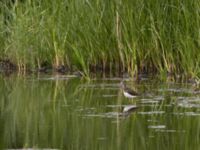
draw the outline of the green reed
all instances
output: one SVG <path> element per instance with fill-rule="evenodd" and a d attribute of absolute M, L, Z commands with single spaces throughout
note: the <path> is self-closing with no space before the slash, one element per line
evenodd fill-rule
<path fill-rule="evenodd" d="M 200 4 L 194 0 L 184 2 L 177 0 L 172 1 L 170 0 L 166 1 L 152 0 L 147 1 L 141 0 L 137 0 L 133 1 L 129 0 L 113 0 L 109 1 L 105 0 L 59 0 L 52 2 L 48 0 L 38 1 L 29 0 L 22 2 L 19 1 L 12 6 L 7 8 L 6 4 L 1 6 L 0 29 L 1 49 L 2 55 L 18 65 L 19 69 L 33 68 L 40 68 L 42 64 L 46 63 L 56 68 L 61 65 L 64 65 L 71 69 L 82 70 L 88 77 L 92 68 L 100 68 L 104 71 L 109 70 L 112 72 L 127 71 L 133 74 L 140 72 L 152 72 L 181 74 L 188 76 L 198 76 L 200 73 L 200 61 L 199 59 L 200 53 L 199 49 L 200 45 L 199 41 L 200 37 L 200 17 L 199 12 Z M 4 24 L 5 18 L 5 8 L 11 16 L 7 24 Z M 2 36 L 6 32 L 7 36 Z"/>

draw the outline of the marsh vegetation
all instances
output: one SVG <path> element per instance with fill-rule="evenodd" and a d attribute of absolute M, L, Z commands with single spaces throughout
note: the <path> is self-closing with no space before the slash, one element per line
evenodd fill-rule
<path fill-rule="evenodd" d="M 109 1 L 105 0 L 66 0 L 48 1 L 50 0 L 36 1 L 31 0 L 23 1 L 16 1 L 10 5 L 1 0 L 0 25 L 0 56 L 1 60 L 8 60 L 15 64 L 19 70 L 32 70 L 45 67 L 58 68 L 62 66 L 70 70 L 78 70 L 83 71 L 86 76 L 90 75 L 91 71 L 114 72 L 119 72 L 126 71 L 133 75 L 141 72 L 152 73 L 156 73 L 164 75 L 169 74 L 191 77 L 200 75 L 200 18 L 200 5 L 198 1 L 193 0 L 189 1 L 170 0 L 166 1 L 154 0 L 143 1 L 145 0 L 113 0 Z"/>
<path fill-rule="evenodd" d="M 176 0 L 65 0 L 0 0 L 0 149 L 20 149 L 24 148 L 39 149 L 84 149 L 88 150 L 103 149 L 125 149 L 129 150 L 136 149 L 199 149 L 200 145 L 199 141 L 200 133 L 200 79 L 200 21 L 200 3 L 196 0 L 181 1 Z M 125 82 L 126 86 L 140 93 L 137 97 L 130 99 L 124 97 L 120 84 L 121 80 Z M 7 74 L 7 71 L 18 70 L 13 74 Z M 80 78 L 76 76 L 85 76 L 85 78 Z M 63 73 L 57 75 L 55 72 Z M 37 72 L 46 72 L 44 74 Z M 31 72 L 36 72 L 26 75 Z"/>

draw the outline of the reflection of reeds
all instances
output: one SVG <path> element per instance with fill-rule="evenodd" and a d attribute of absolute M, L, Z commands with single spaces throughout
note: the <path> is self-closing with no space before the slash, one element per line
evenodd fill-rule
<path fill-rule="evenodd" d="M 1 111 L 2 123 L 4 127 L 4 135 L 3 135 L 5 143 L 4 144 L 5 147 L 19 148 L 26 147 L 55 147 L 55 148 L 61 145 L 63 141 L 61 139 L 65 136 L 60 133 L 63 133 L 65 123 L 66 119 L 70 117 L 70 115 L 63 116 L 62 114 L 68 112 L 68 110 L 64 110 L 62 106 L 66 105 L 70 105 L 71 102 L 67 101 L 70 94 L 65 94 L 73 91 L 75 87 L 71 84 L 69 88 L 67 85 L 67 81 L 42 81 L 28 81 L 24 79 L 19 79 L 15 81 L 15 84 L 8 83 L 12 88 L 12 92 L 9 93 L 10 89 L 5 88 L 1 89 L 1 92 L 9 92 L 7 95 L 1 97 L 1 106 L 0 104 Z M 6 86 L 1 83 L 1 87 Z M 2 91 L 3 89 L 6 91 Z"/>
<path fill-rule="evenodd" d="M 5 26 L 2 15 L 6 13 L 1 13 L 0 26 L 1 57 L 7 57 L 17 64 L 20 69 L 40 67 L 42 63 L 46 62 L 55 67 L 61 65 L 65 65 L 70 68 L 74 67 L 85 72 L 85 76 L 89 76 L 90 67 L 101 67 L 105 72 L 106 68 L 113 69 L 118 72 L 120 70 L 127 70 L 131 73 L 135 73 L 139 71 L 144 71 L 165 73 L 167 72 L 194 76 L 199 74 L 200 55 L 199 46 L 199 5 L 198 1 L 194 1 L 181 2 L 176 0 L 165 2 L 157 0 L 141 1 L 135 1 L 127 0 L 122 2 L 119 0 L 106 1 L 92 0 L 83 1 L 79 0 L 69 1 L 57 0 L 55 3 L 44 0 L 40 2 L 34 1 L 26 1 L 22 3 L 18 2 L 14 9 L 10 9 L 10 13 L 13 17 Z M 9 31 L 7 36 L 4 35 L 6 29 Z"/>
<path fill-rule="evenodd" d="M 177 96 L 168 91 L 160 90 L 171 88 L 159 83 L 150 82 L 147 84 L 148 92 L 154 92 L 151 96 L 142 98 L 156 99 L 156 96 L 163 96 L 163 102 L 152 104 L 146 107 L 142 106 L 139 99 L 137 100 L 138 112 L 134 113 L 128 117 L 121 118 L 117 115 L 112 118 L 106 118 L 105 113 L 114 112 L 118 112 L 119 107 L 132 103 L 123 97 L 121 92 L 119 92 L 118 84 L 114 84 L 109 81 L 85 81 L 77 79 L 71 79 L 61 80 L 64 78 L 41 78 L 38 80 L 34 78 L 29 79 L 21 78 L 15 78 L 11 77 L 6 79 L 0 77 L 0 110 L 0 144 L 0 148 L 4 149 L 11 148 L 19 148 L 30 147 L 68 149 L 85 149 L 89 150 L 98 149 L 126 149 L 130 150 L 139 148 L 144 149 L 155 149 L 158 147 L 162 149 L 182 149 L 186 148 L 199 149 L 199 136 L 197 133 L 199 130 L 199 116 L 184 116 L 184 112 L 193 111 L 172 105 L 172 99 L 177 100 Z M 104 93 L 114 95 L 113 97 L 103 97 Z M 156 129 L 148 128 L 148 126 L 152 127 L 166 127 L 161 129 Z M 184 93 L 179 93 L 178 96 L 184 96 Z M 115 106 L 112 108 L 106 107 L 109 105 Z M 141 83 L 140 88 L 145 88 Z"/>

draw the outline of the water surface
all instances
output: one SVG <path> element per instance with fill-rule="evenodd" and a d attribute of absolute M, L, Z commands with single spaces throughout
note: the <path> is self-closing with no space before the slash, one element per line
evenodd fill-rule
<path fill-rule="evenodd" d="M 125 98 L 119 86 L 121 78 L 101 78 L 88 81 L 70 76 L 47 75 L 43 76 L 12 76 L 8 77 L 0 76 L 0 149 L 20 149 L 24 148 L 45 149 L 96 150 L 100 149 L 105 150 L 119 150 L 148 149 L 157 150 L 161 149 L 165 150 L 181 149 L 198 150 L 200 147 L 200 93 L 192 90 L 192 85 L 188 84 L 170 83 L 162 83 L 157 80 L 143 80 L 137 83 L 128 78 L 126 82 L 127 86 L 138 90 L 142 95 L 133 99 Z"/>

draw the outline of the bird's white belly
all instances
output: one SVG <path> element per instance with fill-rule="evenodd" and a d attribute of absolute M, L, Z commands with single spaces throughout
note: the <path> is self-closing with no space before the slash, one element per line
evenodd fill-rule
<path fill-rule="evenodd" d="M 124 96 L 128 98 L 133 98 L 138 97 L 136 95 L 132 95 L 127 92 L 124 92 Z"/>

